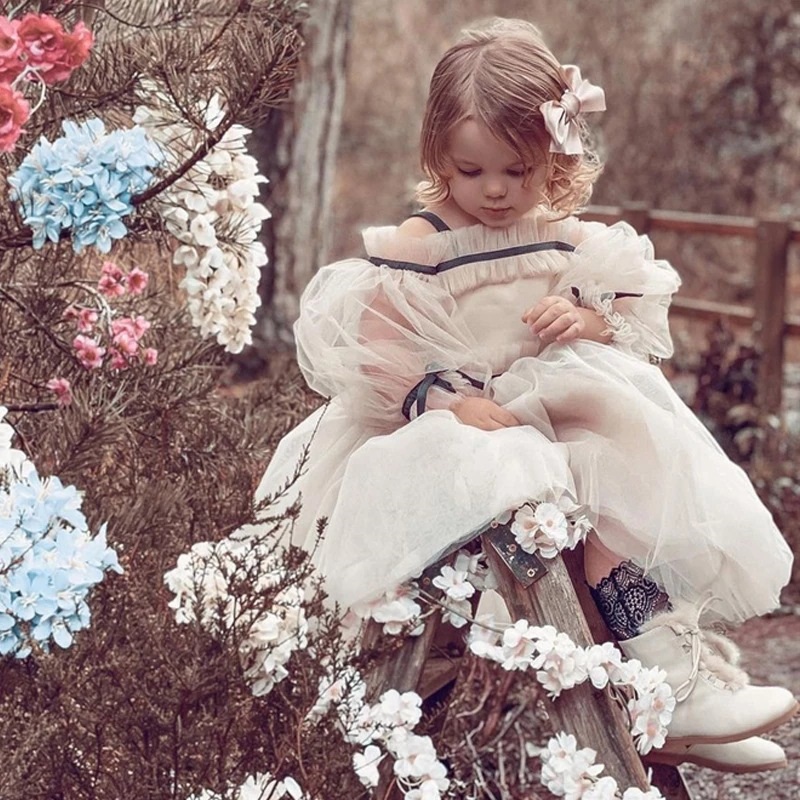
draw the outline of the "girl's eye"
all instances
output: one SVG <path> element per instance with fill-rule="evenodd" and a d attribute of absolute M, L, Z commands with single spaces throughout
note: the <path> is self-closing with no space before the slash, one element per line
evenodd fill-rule
<path fill-rule="evenodd" d="M 531 172 L 531 168 L 524 168 L 522 169 L 511 169 L 506 172 L 511 176 L 519 178 L 520 177 L 524 177 Z"/>
<path fill-rule="evenodd" d="M 480 173 L 480 169 L 472 170 L 468 170 L 460 168 L 457 168 L 460 173 L 468 177 L 477 177 Z"/>

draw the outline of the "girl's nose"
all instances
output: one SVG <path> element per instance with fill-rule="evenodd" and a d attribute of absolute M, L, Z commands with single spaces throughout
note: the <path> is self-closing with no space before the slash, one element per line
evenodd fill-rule
<path fill-rule="evenodd" d="M 501 197 L 505 196 L 507 189 L 505 182 L 499 177 L 488 177 L 484 183 L 484 194 L 488 197 Z"/>

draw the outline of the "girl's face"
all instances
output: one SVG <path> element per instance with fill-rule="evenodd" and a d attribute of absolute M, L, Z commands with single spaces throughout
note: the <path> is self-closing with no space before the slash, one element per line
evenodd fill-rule
<path fill-rule="evenodd" d="M 450 133 L 448 158 L 451 164 L 451 172 L 448 178 L 451 201 L 476 222 L 495 228 L 507 227 L 538 205 L 542 199 L 548 168 L 546 162 L 536 165 L 524 164 L 509 146 L 495 137 L 485 125 L 473 119 L 467 119 L 458 124 Z"/>

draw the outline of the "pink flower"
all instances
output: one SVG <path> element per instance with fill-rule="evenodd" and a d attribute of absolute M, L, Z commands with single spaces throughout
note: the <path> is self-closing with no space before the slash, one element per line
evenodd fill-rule
<path fill-rule="evenodd" d="M 122 271 L 117 265 L 107 260 L 102 266 L 101 277 L 98 282 L 98 288 L 106 297 L 115 297 L 123 295 L 125 292 L 126 279 Z"/>
<path fill-rule="evenodd" d="M 18 22 L 10 20 L 5 17 L 0 17 L 0 83 L 10 83 L 24 70 L 24 64 L 20 56 L 22 52 L 22 46 L 17 32 Z"/>
<path fill-rule="evenodd" d="M 152 366 L 156 364 L 158 357 L 158 353 L 157 349 L 153 348 L 145 348 L 142 354 L 145 364 Z"/>
<path fill-rule="evenodd" d="M 141 294 L 147 286 L 149 279 L 149 274 L 138 268 L 131 270 L 127 277 L 127 287 L 129 292 L 134 295 Z"/>
<path fill-rule="evenodd" d="M 77 324 L 78 330 L 82 333 L 91 333 L 98 320 L 98 314 L 95 310 L 88 308 L 82 308 L 78 311 L 77 318 Z"/>
<path fill-rule="evenodd" d="M 60 22 L 50 15 L 42 14 L 28 13 L 19 22 L 17 31 L 26 55 L 28 64 L 39 72 L 46 83 L 53 83 L 54 79 L 49 75 L 57 64 L 62 63 L 67 60 L 67 52 L 65 46 L 65 32 Z"/>
<path fill-rule="evenodd" d="M 16 24 L 16 29 L 27 63 L 37 71 L 47 85 L 67 79 L 72 71 L 84 63 L 87 59 L 94 40 L 93 34 L 82 22 L 78 23 L 71 33 L 66 33 L 59 21 L 50 15 L 29 13 Z"/>
<path fill-rule="evenodd" d="M 22 127 L 30 115 L 30 108 L 28 103 L 20 92 L 13 89 L 7 84 L 0 83 L 0 152 L 11 152 L 22 132 Z"/>
<path fill-rule="evenodd" d="M 124 330 L 137 340 L 141 338 L 149 329 L 152 325 L 143 316 L 139 315 L 135 318 L 123 318 L 113 321 L 111 326 L 114 337 Z"/>
<path fill-rule="evenodd" d="M 68 78 L 72 72 L 86 61 L 94 41 L 93 33 L 82 22 L 78 22 L 71 34 L 65 34 L 63 42 L 64 56 L 53 62 L 52 69 L 46 74 L 46 83 L 53 83 Z"/>
<path fill-rule="evenodd" d="M 77 335 L 73 341 L 73 346 L 77 352 L 77 357 L 84 368 L 89 369 L 96 369 L 102 366 L 103 357 L 106 351 L 97 341 L 86 336 L 82 335 Z"/>
<path fill-rule="evenodd" d="M 62 315 L 63 319 L 69 321 L 78 320 L 80 316 L 80 310 L 71 304 L 63 311 Z"/>
<path fill-rule="evenodd" d="M 113 343 L 119 352 L 127 356 L 132 356 L 136 354 L 139 347 L 138 340 L 133 334 L 126 330 L 121 330 L 113 336 Z"/>
<path fill-rule="evenodd" d="M 111 369 L 116 370 L 126 370 L 130 366 L 128 358 L 122 353 L 112 348 L 109 352 L 111 358 L 110 365 Z"/>
<path fill-rule="evenodd" d="M 63 378 L 53 378 L 47 382 L 46 386 L 57 396 L 57 404 L 62 407 L 66 407 L 72 402 L 71 385 L 67 379 Z"/>

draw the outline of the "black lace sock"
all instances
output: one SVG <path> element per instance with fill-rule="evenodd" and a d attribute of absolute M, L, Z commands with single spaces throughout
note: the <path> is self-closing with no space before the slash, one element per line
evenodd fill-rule
<path fill-rule="evenodd" d="M 651 579 L 645 576 L 643 569 L 630 561 L 624 561 L 612 570 L 607 577 L 603 578 L 596 587 L 590 587 L 590 591 L 597 606 L 608 627 L 618 639 L 629 639 L 639 634 L 642 625 L 659 612 L 671 610 L 669 596 Z"/>

